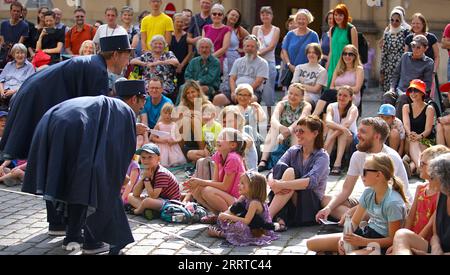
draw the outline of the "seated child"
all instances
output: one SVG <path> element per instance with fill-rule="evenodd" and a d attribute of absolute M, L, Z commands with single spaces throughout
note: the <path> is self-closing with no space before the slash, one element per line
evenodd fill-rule
<path fill-rule="evenodd" d="M 390 129 L 390 133 L 388 139 L 386 140 L 386 144 L 393 149 L 398 152 L 401 157 L 404 151 L 405 141 L 406 136 L 404 127 L 402 121 L 398 118 L 396 118 L 396 111 L 395 107 L 389 104 L 384 104 L 379 107 L 378 116 L 387 122 Z"/>
<path fill-rule="evenodd" d="M 176 123 L 172 121 L 172 113 L 174 109 L 173 105 L 171 103 L 167 103 L 163 105 L 161 111 L 160 118 L 156 125 L 155 124 L 154 130 L 160 131 L 166 133 L 168 133 L 160 136 L 153 134 L 150 137 L 151 141 L 158 145 L 161 153 L 160 160 L 162 165 L 166 167 L 170 167 L 185 164 L 186 160 L 179 144 L 178 143 L 181 139 L 180 135 L 177 135 L 176 130 Z"/>
<path fill-rule="evenodd" d="M 259 245 L 257 246 L 268 245 L 279 236 L 273 232 L 274 226 L 271 219 L 266 201 L 267 195 L 267 183 L 265 177 L 249 170 L 240 177 L 239 190 L 240 198 L 226 211 L 219 214 L 217 225 L 213 225 L 208 228 L 208 235 L 212 237 L 224 238 L 230 243 L 237 246 Z"/>
<path fill-rule="evenodd" d="M 188 151 L 187 156 L 189 160 L 195 162 L 201 158 L 210 157 L 215 151 L 215 143 L 220 132 L 221 132 L 222 128 L 221 124 L 216 121 L 215 120 L 217 114 L 216 111 L 216 106 L 210 103 L 202 105 L 202 149 L 198 150 L 192 150 Z"/>
<path fill-rule="evenodd" d="M 174 175 L 160 164 L 160 152 L 158 146 L 152 143 L 148 143 L 141 148 L 137 150 L 136 154 L 140 155 L 142 166 L 143 166 L 140 179 L 134 188 L 132 193 L 128 194 L 128 202 L 134 209 L 134 214 L 138 215 L 143 213 L 147 209 L 155 210 L 159 212 L 164 204 L 167 200 L 180 200 L 180 192 L 178 183 Z M 141 196 L 144 190 L 146 191 L 147 195 Z"/>
<path fill-rule="evenodd" d="M 139 165 L 136 161 L 132 160 L 129 166 L 127 171 L 126 178 L 122 187 L 121 194 L 122 192 L 122 200 L 124 204 L 128 204 L 128 196 L 133 189 L 134 187 L 137 183 L 139 179 L 140 170 Z"/>

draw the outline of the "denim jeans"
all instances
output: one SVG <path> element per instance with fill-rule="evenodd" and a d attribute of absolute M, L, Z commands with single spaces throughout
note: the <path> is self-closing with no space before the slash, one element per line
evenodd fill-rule
<path fill-rule="evenodd" d="M 269 61 L 271 62 L 268 62 L 269 68 L 269 77 L 264 85 L 264 87 L 262 95 L 262 99 L 264 102 L 266 107 L 267 106 L 274 106 L 275 104 L 275 84 L 277 72 L 276 69 L 276 64 L 277 63 Z"/>

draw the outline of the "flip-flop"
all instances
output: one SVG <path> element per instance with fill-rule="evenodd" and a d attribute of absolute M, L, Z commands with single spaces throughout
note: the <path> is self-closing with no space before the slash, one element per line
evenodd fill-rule
<path fill-rule="evenodd" d="M 274 231 L 275 232 L 284 232 L 288 230 L 288 228 L 285 223 L 285 221 L 280 218 L 278 218 L 276 223 L 275 221 L 274 224 L 273 222 L 275 228 Z M 280 221 L 283 221 L 281 224 Z"/>

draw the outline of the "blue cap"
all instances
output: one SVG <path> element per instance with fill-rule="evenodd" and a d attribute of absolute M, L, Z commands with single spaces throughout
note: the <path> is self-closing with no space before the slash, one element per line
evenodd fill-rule
<path fill-rule="evenodd" d="M 109 36 L 100 38 L 100 48 L 102 52 L 119 51 L 133 50 L 133 48 L 131 48 L 129 40 L 128 35 L 118 35 L 116 36 Z"/>
<path fill-rule="evenodd" d="M 117 96 L 123 97 L 124 96 L 145 95 L 146 95 L 145 85 L 145 81 L 143 80 L 120 80 L 115 82 L 115 89 Z"/>
<path fill-rule="evenodd" d="M 384 104 L 380 106 L 378 113 L 378 115 L 393 116 L 397 115 L 396 114 L 396 110 L 394 106 L 390 104 Z"/>
<path fill-rule="evenodd" d="M 148 143 L 144 145 L 140 148 L 141 149 L 136 150 L 136 155 L 140 155 L 143 151 L 147 152 L 151 154 L 155 154 L 159 156 L 160 156 L 160 151 L 157 145 L 153 143 Z"/>
<path fill-rule="evenodd" d="M 0 117 L 8 116 L 8 112 L 4 111 L 0 111 Z"/>

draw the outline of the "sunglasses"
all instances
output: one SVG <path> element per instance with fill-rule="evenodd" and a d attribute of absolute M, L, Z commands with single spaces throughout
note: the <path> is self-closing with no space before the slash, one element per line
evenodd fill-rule
<path fill-rule="evenodd" d="M 343 56 L 347 56 L 354 57 L 356 56 L 354 53 L 350 52 L 345 52 L 341 55 Z"/>
<path fill-rule="evenodd" d="M 365 177 L 367 174 L 367 172 L 379 172 L 379 170 L 373 169 L 363 169 L 363 176 Z"/>
<path fill-rule="evenodd" d="M 212 13 L 213 16 L 221 16 L 224 14 L 222 13 Z"/>
<path fill-rule="evenodd" d="M 396 23 L 400 23 L 400 20 L 398 19 L 390 19 L 390 20 L 393 24 L 395 22 Z"/>
<path fill-rule="evenodd" d="M 294 133 L 299 134 L 304 134 L 305 131 L 301 128 L 296 128 L 295 130 L 294 128 Z"/>
<path fill-rule="evenodd" d="M 410 90 L 410 93 L 422 93 L 420 90 L 413 88 Z"/>

